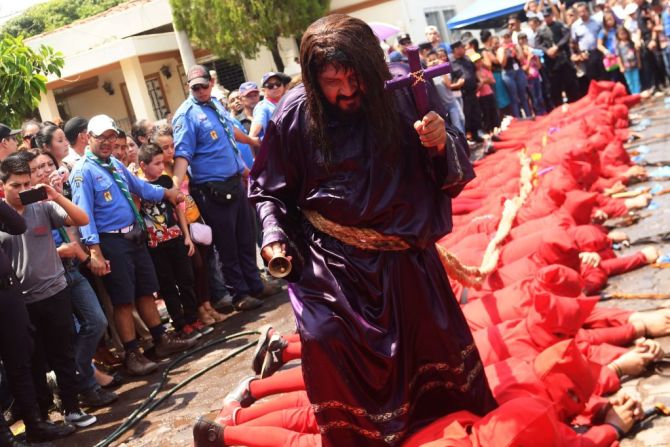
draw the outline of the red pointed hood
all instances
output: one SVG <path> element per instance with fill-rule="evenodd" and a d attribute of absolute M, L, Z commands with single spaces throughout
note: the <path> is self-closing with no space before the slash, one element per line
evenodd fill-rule
<path fill-rule="evenodd" d="M 530 397 L 522 397 L 505 403 L 474 424 L 472 428 L 473 447 L 528 447 L 532 446 L 553 447 L 563 446 L 560 423 L 557 418 L 551 403 L 541 399 Z"/>
<path fill-rule="evenodd" d="M 565 297 L 577 297 L 581 296 L 583 288 L 583 281 L 580 275 L 574 270 L 562 265 L 554 264 L 542 268 L 538 271 L 533 280 L 533 292 L 543 291 L 547 291 L 553 294 Z"/>
<path fill-rule="evenodd" d="M 562 421 L 568 422 L 583 410 L 587 402 L 595 390 L 597 378 L 594 374 L 600 367 L 591 363 L 582 355 L 573 339 L 559 342 L 546 349 L 537 356 L 533 363 L 534 369 L 538 379 L 542 381 L 556 406 L 557 412 Z"/>
<path fill-rule="evenodd" d="M 570 214 L 577 225 L 584 225 L 590 223 L 593 210 L 597 202 L 597 193 L 578 190 L 567 192 L 562 208 Z"/>
<path fill-rule="evenodd" d="M 582 296 L 575 298 L 567 298 L 547 293 L 536 294 L 533 303 L 525 320 L 527 330 L 534 344 L 541 349 L 548 347 L 561 340 L 574 337 L 592 311 L 598 301 L 598 297 L 589 298 Z"/>
<path fill-rule="evenodd" d="M 543 235 L 540 243 L 536 252 L 533 256 L 539 257 L 542 261 L 542 265 L 561 264 L 578 271 L 580 266 L 579 252 L 574 242 L 565 229 L 559 228 L 554 228 L 546 231 Z"/>

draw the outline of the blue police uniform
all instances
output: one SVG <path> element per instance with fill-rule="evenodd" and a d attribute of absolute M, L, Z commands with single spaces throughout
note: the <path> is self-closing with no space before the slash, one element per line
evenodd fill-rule
<path fill-rule="evenodd" d="M 212 103 L 217 109 L 228 125 L 228 130 L 225 129 L 216 112 L 210 107 L 197 103 L 193 97 L 189 97 L 178 109 L 173 119 L 173 132 L 175 147 L 175 157 L 183 157 L 189 162 L 190 178 L 195 183 L 201 184 L 213 181 L 223 181 L 230 177 L 242 173 L 245 167 L 245 163 L 240 153 L 229 141 L 228 132 L 232 137 L 234 124 L 231 117 L 218 100 L 212 98 Z"/>
<path fill-rule="evenodd" d="M 277 105 L 267 99 L 264 99 L 257 104 L 253 112 L 253 116 L 252 125 L 256 123 L 261 125 L 261 130 L 258 136 L 261 140 L 263 138 L 265 131 L 270 120 L 277 107 Z"/>
<path fill-rule="evenodd" d="M 263 287 L 256 262 L 255 227 L 252 208 L 246 199 L 246 192 L 242 184 L 240 173 L 244 171 L 245 163 L 233 139 L 234 131 L 233 119 L 218 101 L 212 97 L 211 102 L 217 111 L 213 110 L 210 105 L 198 102 L 190 95 L 178 109 L 173 119 L 173 131 L 175 147 L 175 158 L 185 158 L 189 163 L 190 191 L 205 221 L 212 229 L 214 243 L 220 256 L 222 271 L 226 286 L 235 304 L 247 296 L 261 294 Z M 227 182 L 235 188 L 230 200 L 224 203 L 214 198 L 212 187 Z"/>
<path fill-rule="evenodd" d="M 124 237 L 137 223 L 135 215 L 128 201 L 112 176 L 112 174 L 90 159 L 84 157 L 75 164 L 70 177 L 73 202 L 85 211 L 89 217 L 89 224 L 80 228 L 83 242 L 87 245 L 99 244 L 105 259 L 110 262 L 111 273 L 102 277 L 113 304 L 131 304 L 139 297 L 149 296 L 158 290 L 158 283 L 150 256 L 145 243 L 140 244 Z M 128 171 L 121 162 L 111 156 L 111 161 L 119 175 L 126 183 L 130 192 L 146 200 L 159 201 L 164 198 L 164 189 L 141 180 Z"/>

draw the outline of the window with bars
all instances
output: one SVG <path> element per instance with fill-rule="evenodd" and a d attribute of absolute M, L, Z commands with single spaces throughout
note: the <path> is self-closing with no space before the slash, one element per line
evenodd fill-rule
<path fill-rule="evenodd" d="M 219 84 L 226 88 L 228 90 L 234 90 L 239 88 L 240 84 L 246 81 L 244 72 L 240 63 L 232 63 L 226 60 L 217 60 L 202 64 L 209 70 L 215 70 L 217 74 Z"/>

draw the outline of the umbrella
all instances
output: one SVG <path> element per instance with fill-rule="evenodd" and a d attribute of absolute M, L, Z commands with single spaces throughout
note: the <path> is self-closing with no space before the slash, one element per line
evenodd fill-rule
<path fill-rule="evenodd" d="M 400 29 L 392 25 L 380 22 L 371 22 L 367 24 L 371 27 L 371 28 L 377 37 L 382 41 L 400 32 Z"/>

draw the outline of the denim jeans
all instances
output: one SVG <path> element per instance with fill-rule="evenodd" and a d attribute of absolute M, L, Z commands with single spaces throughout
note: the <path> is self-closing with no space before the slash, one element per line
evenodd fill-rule
<path fill-rule="evenodd" d="M 465 134 L 465 120 L 462 108 L 458 101 L 455 100 L 445 104 L 447 109 L 448 115 L 452 125 L 461 132 Z"/>
<path fill-rule="evenodd" d="M 523 109 L 527 118 L 532 116 L 528 102 L 527 91 L 527 78 L 524 72 L 520 70 L 503 70 L 503 80 L 511 100 L 512 113 L 514 117 L 521 117 L 520 110 Z"/>
<path fill-rule="evenodd" d="M 546 109 L 544 104 L 542 86 L 542 81 L 540 77 L 532 79 L 528 79 L 528 84 L 530 92 L 531 98 L 536 115 L 542 115 L 546 114 Z"/>
<path fill-rule="evenodd" d="M 91 363 L 99 342 L 107 327 L 107 320 L 96 295 L 88 281 L 84 278 L 76 267 L 66 268 L 66 276 L 69 284 L 73 310 L 75 316 L 78 323 L 79 329 L 75 336 L 74 350 L 77 369 L 83 383 L 82 391 L 97 388 L 97 383 L 94 377 L 94 370 Z"/>
<path fill-rule="evenodd" d="M 640 70 L 637 68 L 628 69 L 624 72 L 624 76 L 630 92 L 632 94 L 639 94 L 641 91 Z"/>
<path fill-rule="evenodd" d="M 667 76 L 670 80 L 670 45 L 663 49 L 663 58 L 665 70 Z"/>

